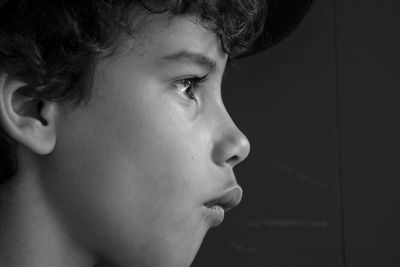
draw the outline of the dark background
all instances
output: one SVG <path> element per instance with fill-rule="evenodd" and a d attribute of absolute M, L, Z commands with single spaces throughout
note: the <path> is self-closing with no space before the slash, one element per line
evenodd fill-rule
<path fill-rule="evenodd" d="M 287 267 L 396 267 L 400 266 L 400 145 L 400 0 L 315 0 L 312 9 L 295 32 L 277 46 L 255 57 L 243 60 L 228 71 L 223 90 L 224 101 L 233 119 L 250 140 L 252 149 L 249 158 L 235 168 L 238 181 L 244 188 L 244 196 L 241 205 L 228 213 L 223 224 L 210 230 L 192 266 Z"/>

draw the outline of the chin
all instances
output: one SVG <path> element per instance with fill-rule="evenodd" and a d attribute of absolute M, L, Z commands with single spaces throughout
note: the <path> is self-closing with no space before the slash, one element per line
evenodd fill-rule
<path fill-rule="evenodd" d="M 147 254 L 139 263 L 136 258 L 130 265 L 126 260 L 123 266 L 126 267 L 136 266 L 145 267 L 190 267 L 194 260 L 199 250 L 205 235 L 205 233 L 201 235 L 201 238 L 195 240 L 190 244 L 188 244 L 187 240 L 182 240 L 177 246 L 175 241 L 173 245 L 163 246 L 163 248 L 158 248 L 153 250 L 151 254 Z M 195 234 L 194 232 L 192 238 L 194 238 Z M 155 251 L 160 250 L 162 251 Z"/>
<path fill-rule="evenodd" d="M 189 267 L 193 262 L 200 248 L 206 233 L 206 232 L 204 232 L 199 239 L 198 239 L 190 245 L 182 246 L 182 249 L 179 251 L 174 251 L 174 256 L 175 256 L 167 266 L 165 262 L 164 262 L 160 265 L 155 265 L 153 266 L 174 267 Z"/>

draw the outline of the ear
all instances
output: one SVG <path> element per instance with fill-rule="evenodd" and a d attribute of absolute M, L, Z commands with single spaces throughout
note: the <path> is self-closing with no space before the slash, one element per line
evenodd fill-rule
<path fill-rule="evenodd" d="M 20 89 L 27 84 L 4 73 L 0 73 L 0 121 L 2 126 L 6 133 L 20 143 L 24 145 L 35 153 L 43 155 L 48 154 L 53 151 L 56 141 L 56 129 L 57 107 L 56 103 L 34 98 L 21 94 Z"/>

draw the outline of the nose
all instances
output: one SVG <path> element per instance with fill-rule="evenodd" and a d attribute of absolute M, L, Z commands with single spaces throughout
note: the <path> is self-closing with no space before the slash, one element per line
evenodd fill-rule
<path fill-rule="evenodd" d="M 248 155 L 250 151 L 250 145 L 249 141 L 245 135 L 241 132 L 230 118 L 225 123 L 220 125 L 217 130 L 217 137 L 213 147 L 212 154 L 213 161 L 220 166 L 230 165 L 232 168 L 244 160 Z"/>

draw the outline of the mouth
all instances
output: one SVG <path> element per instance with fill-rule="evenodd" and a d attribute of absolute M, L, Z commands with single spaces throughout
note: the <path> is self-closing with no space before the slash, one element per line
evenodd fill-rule
<path fill-rule="evenodd" d="M 207 215 L 206 217 L 211 227 L 217 226 L 217 225 L 221 224 L 224 218 L 225 213 L 233 208 L 239 204 L 242 198 L 243 192 L 241 186 L 236 186 L 226 191 L 221 195 L 202 205 L 206 208 Z"/>

